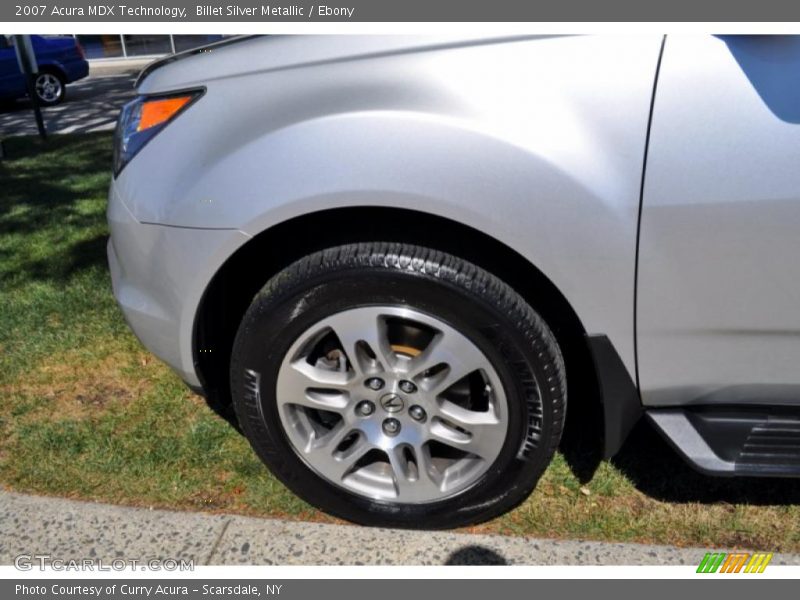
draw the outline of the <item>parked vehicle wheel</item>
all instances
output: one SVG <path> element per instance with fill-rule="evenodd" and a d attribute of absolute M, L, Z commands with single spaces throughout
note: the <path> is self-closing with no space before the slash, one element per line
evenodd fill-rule
<path fill-rule="evenodd" d="M 61 74 L 54 72 L 41 72 L 36 77 L 34 83 L 35 92 L 41 105 L 48 106 L 56 105 L 60 103 L 64 100 L 66 93 L 66 82 L 64 78 Z"/>
<path fill-rule="evenodd" d="M 340 517 L 365 524 L 419 528 L 455 527 L 488 519 L 514 507 L 529 495 L 551 458 L 562 434 L 566 404 L 564 364 L 555 338 L 543 320 L 513 289 L 487 272 L 456 257 L 421 247 L 384 243 L 341 246 L 310 255 L 273 276 L 253 300 L 237 333 L 231 363 L 232 394 L 241 427 L 259 456 L 284 484 L 309 503 Z"/>

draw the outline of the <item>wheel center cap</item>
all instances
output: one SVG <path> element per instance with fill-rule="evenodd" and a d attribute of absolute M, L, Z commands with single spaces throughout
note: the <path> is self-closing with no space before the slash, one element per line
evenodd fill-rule
<path fill-rule="evenodd" d="M 384 410 L 390 413 L 396 413 L 404 409 L 405 404 L 402 397 L 395 393 L 387 393 L 380 397 L 380 404 Z"/>

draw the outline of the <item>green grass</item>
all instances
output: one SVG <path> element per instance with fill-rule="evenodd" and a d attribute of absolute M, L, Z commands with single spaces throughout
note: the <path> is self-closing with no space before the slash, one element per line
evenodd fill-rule
<path fill-rule="evenodd" d="M 111 135 L 103 133 L 75 136 L 54 136 L 45 145 L 32 138 L 15 138 L 5 141 L 6 158 L 0 162 L 0 481 L 7 489 L 136 505 L 237 512 L 247 514 L 321 520 L 331 520 L 292 495 L 266 471 L 237 431 L 140 346 L 126 326 L 111 295 L 105 255 L 105 199 L 109 181 Z M 567 442 L 529 499 L 510 514 L 469 530 L 521 535 L 710 546 L 738 546 L 763 550 L 800 551 L 800 483 L 794 481 L 710 479 L 694 473 L 643 423 L 614 462 L 598 462 L 591 445 Z"/>
<path fill-rule="evenodd" d="M 105 210 L 111 160 L 111 136 L 105 133 L 77 136 L 54 136 L 44 145 L 34 138 L 18 138 L 5 141 L 6 159 L 0 163 L 0 287 L 0 479 L 9 489 L 135 504 L 234 510 L 251 513 L 306 517 L 315 513 L 291 494 L 265 471 L 242 437 L 140 346 L 128 329 L 112 297 L 105 252 L 107 237 Z"/>

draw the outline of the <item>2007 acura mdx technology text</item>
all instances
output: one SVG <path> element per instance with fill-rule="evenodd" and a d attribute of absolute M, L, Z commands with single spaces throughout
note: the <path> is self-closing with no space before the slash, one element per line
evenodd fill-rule
<path fill-rule="evenodd" d="M 643 414 L 691 464 L 710 475 L 800 475 L 800 39 L 782 36 L 438 38 L 312 36 L 239 38 L 152 64 L 139 76 L 137 97 L 120 114 L 108 215 L 112 233 L 108 254 L 116 297 L 138 338 L 191 386 L 218 399 L 232 398 L 239 424 L 260 457 L 281 481 L 307 501 L 335 515 L 361 523 L 411 527 L 452 527 L 487 519 L 515 506 L 531 492 L 559 444 L 567 412 L 589 410 L 597 397 L 605 455 L 613 456 Z"/>

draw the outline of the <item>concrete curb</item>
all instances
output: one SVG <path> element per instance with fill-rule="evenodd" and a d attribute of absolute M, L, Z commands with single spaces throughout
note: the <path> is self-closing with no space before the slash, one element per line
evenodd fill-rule
<path fill-rule="evenodd" d="M 90 76 L 104 76 L 129 72 L 138 73 L 148 65 L 157 59 L 151 57 L 143 59 L 112 60 L 106 61 L 90 61 Z"/>
<path fill-rule="evenodd" d="M 575 541 L 563 541 L 443 532 L 422 532 L 253 518 L 239 516 L 143 509 L 20 494 L 0 491 L 0 564 L 13 564 L 14 557 L 23 554 L 45 554 L 64 560 L 88 558 L 145 560 L 150 558 L 193 559 L 196 565 L 467 565 L 492 564 L 539 565 L 697 565 L 707 549 Z M 771 564 L 800 564 L 800 554 L 783 554 L 774 556 Z"/>

